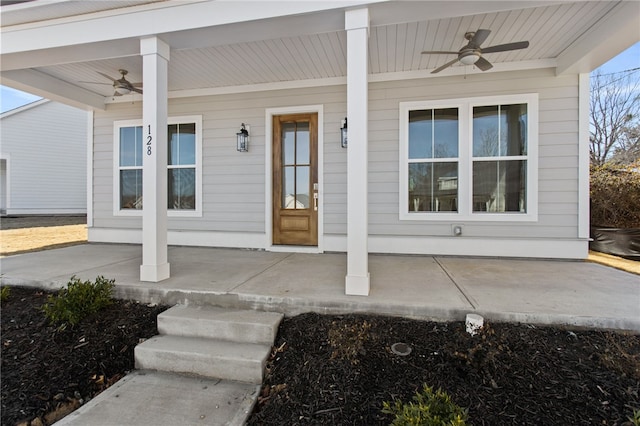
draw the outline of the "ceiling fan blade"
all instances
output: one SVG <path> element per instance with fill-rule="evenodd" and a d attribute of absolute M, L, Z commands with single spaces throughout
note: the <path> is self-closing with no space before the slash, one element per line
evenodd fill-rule
<path fill-rule="evenodd" d="M 137 93 L 141 94 L 144 92 L 140 89 L 135 87 L 130 87 L 130 90 Z"/>
<path fill-rule="evenodd" d="M 516 42 L 499 45 L 489 47 L 485 48 L 482 48 L 482 53 L 492 53 L 508 51 L 529 48 L 529 41 L 522 41 L 520 42 Z"/>
<path fill-rule="evenodd" d="M 458 58 L 457 58 L 453 60 L 432 71 L 431 73 L 433 74 L 438 73 L 443 70 L 449 67 L 458 61 Z"/>
<path fill-rule="evenodd" d="M 111 81 L 115 83 L 117 80 L 113 78 L 108 75 L 98 71 L 96 72 L 101 75 Z"/>
<path fill-rule="evenodd" d="M 85 83 L 92 84 L 105 85 L 112 86 L 112 84 L 110 83 L 95 82 L 87 81 L 78 81 L 78 83 Z"/>
<path fill-rule="evenodd" d="M 422 51 L 421 54 L 454 54 L 456 55 L 460 52 L 448 51 Z"/>
<path fill-rule="evenodd" d="M 480 57 L 475 63 L 474 65 L 480 69 L 482 71 L 486 71 L 492 68 L 494 66 L 488 61 L 482 57 Z"/>
<path fill-rule="evenodd" d="M 485 29 L 478 29 L 475 33 L 469 44 L 474 45 L 479 47 L 487 38 L 491 32 L 491 30 Z"/>
<path fill-rule="evenodd" d="M 142 87 L 143 85 L 143 83 L 141 82 L 137 82 L 139 83 L 131 83 L 129 84 L 133 87 Z"/>

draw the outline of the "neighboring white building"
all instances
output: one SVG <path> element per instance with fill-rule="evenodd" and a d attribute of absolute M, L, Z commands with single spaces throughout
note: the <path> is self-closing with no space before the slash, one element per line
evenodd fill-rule
<path fill-rule="evenodd" d="M 55 214 L 85 214 L 87 210 L 86 196 L 88 112 L 77 108 L 43 99 L 0 114 L 0 211 L 6 215 Z"/>
<path fill-rule="evenodd" d="M 1 77 L 6 85 L 93 111 L 89 216 L 89 241 L 142 243 L 141 281 L 160 281 L 170 276 L 166 244 L 252 248 L 276 251 L 347 252 L 346 294 L 366 295 L 369 291 L 368 253 L 397 253 L 555 258 L 586 258 L 589 238 L 589 72 L 640 40 L 640 1 L 387 1 L 383 0 L 289 1 L 211 1 L 35 2 L 3 7 Z M 249 152 L 236 151 L 236 135 L 245 124 L 249 134 Z M 341 148 L 341 123 L 348 117 L 348 148 Z M 454 54 L 426 54 L 422 51 L 446 51 Z"/>

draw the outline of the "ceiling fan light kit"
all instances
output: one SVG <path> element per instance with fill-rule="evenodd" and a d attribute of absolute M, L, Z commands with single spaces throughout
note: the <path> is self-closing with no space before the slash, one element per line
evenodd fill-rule
<path fill-rule="evenodd" d="M 489 61 L 482 56 L 484 49 L 484 53 L 490 53 L 503 52 L 527 48 L 530 45 L 528 41 L 515 42 L 492 46 L 482 49 L 481 45 L 488 37 L 492 30 L 485 29 L 479 29 L 474 32 L 465 32 L 464 38 L 469 42 L 458 51 L 423 51 L 422 54 L 436 54 L 457 55 L 457 58 L 450 61 L 432 71 L 432 74 L 438 73 L 443 70 L 459 62 L 465 65 L 474 65 L 482 71 L 486 71 L 494 67 Z"/>

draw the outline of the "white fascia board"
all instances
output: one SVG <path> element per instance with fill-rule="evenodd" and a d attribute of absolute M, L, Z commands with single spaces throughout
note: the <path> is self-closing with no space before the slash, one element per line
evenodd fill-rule
<path fill-rule="evenodd" d="M 606 15 L 567 49 L 559 55 L 556 75 L 575 73 L 589 73 L 631 46 L 640 41 L 640 1 L 621 1 Z"/>
<path fill-rule="evenodd" d="M 104 110 L 106 107 L 103 97 L 87 90 L 55 78 L 36 70 L 22 70 L 8 71 L 0 73 L 0 80 L 1 84 L 55 101 L 69 105 L 81 109 L 97 109 Z"/>
<path fill-rule="evenodd" d="M 349 0 L 323 1 L 300 0 L 296 1 L 251 1 L 243 2 L 231 1 L 171 2 L 162 3 L 165 7 L 147 10 L 130 11 L 123 13 L 123 9 L 118 9 L 121 14 L 105 13 L 82 15 L 73 19 L 60 19 L 4 28 L 2 30 L 2 50 L 5 54 L 131 38 L 136 38 L 169 33 L 280 17 L 313 13 L 334 9 L 340 9 L 369 4 L 388 0 Z"/>

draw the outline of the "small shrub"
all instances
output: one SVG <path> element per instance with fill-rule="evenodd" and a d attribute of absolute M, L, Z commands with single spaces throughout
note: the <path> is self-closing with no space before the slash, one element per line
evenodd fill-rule
<path fill-rule="evenodd" d="M 9 298 L 10 294 L 10 287 L 5 286 L 0 289 L 0 301 L 1 303 L 5 303 Z"/>
<path fill-rule="evenodd" d="M 619 228 L 640 228 L 640 162 L 628 166 L 623 166 L 607 163 L 601 166 L 592 166 L 590 172 L 591 226 Z"/>
<path fill-rule="evenodd" d="M 97 277 L 94 284 L 90 281 L 82 281 L 74 275 L 67 284 L 67 288 L 63 289 L 56 295 L 49 295 L 46 302 L 42 308 L 46 316 L 52 323 L 59 324 L 63 326 L 67 324 L 74 325 L 78 323 L 84 318 L 98 311 L 112 303 L 112 292 L 115 286 L 115 280 L 108 280 L 101 276 Z"/>
<path fill-rule="evenodd" d="M 467 419 L 467 411 L 454 403 L 449 395 L 440 389 L 434 392 L 431 387 L 424 385 L 423 391 L 416 394 L 413 398 L 413 402 L 406 403 L 396 400 L 392 403 L 388 402 L 383 402 L 383 413 L 390 414 L 396 416 L 390 426 L 465 426 Z"/>

